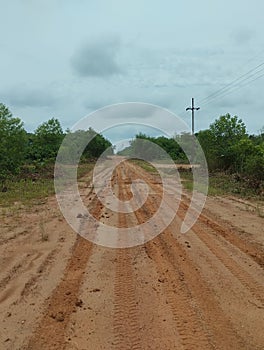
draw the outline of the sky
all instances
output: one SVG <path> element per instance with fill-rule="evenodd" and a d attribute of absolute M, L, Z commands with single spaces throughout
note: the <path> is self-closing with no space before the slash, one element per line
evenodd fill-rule
<path fill-rule="evenodd" d="M 71 0 L 0 0 L 1 15 L 0 30 L 0 101 L 9 107 L 14 116 L 21 117 L 27 131 L 34 131 L 38 125 L 53 117 L 58 118 L 64 129 L 70 128 L 84 116 L 108 105 L 129 102 L 149 103 L 163 107 L 179 116 L 191 127 L 191 113 L 185 111 L 194 96 L 196 105 L 200 107 L 195 116 L 195 131 L 206 129 L 219 116 L 228 113 L 236 115 L 244 121 L 249 133 L 257 133 L 264 125 L 263 111 L 264 63 L 264 2 L 260 0 L 187 0 L 183 1 L 169 0 Z M 132 130 L 125 127 L 121 133 L 114 129 L 108 136 L 113 142 L 131 137 Z M 97 123 L 96 113 L 92 115 L 91 124 L 98 132 L 102 131 Z M 165 129 L 178 133 L 177 126 L 164 125 Z M 142 125 L 146 118 L 152 124 L 151 118 L 141 115 Z M 111 122 L 115 125 L 118 121 L 113 114 Z M 158 123 L 153 118 L 153 126 Z M 129 121 L 133 123 L 133 115 Z M 219 91 L 218 95 L 211 95 Z"/>

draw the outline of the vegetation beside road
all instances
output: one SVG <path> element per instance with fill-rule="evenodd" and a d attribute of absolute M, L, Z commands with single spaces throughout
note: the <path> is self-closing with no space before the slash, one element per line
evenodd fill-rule
<path fill-rule="evenodd" d="M 46 197 L 54 192 L 53 184 L 54 166 L 59 149 L 61 150 L 59 160 L 71 165 L 77 155 L 81 155 L 79 170 L 80 177 L 91 168 L 93 163 L 101 154 L 107 150 L 106 155 L 113 155 L 113 148 L 110 142 L 91 128 L 87 130 L 63 131 L 58 119 L 52 118 L 41 124 L 32 134 L 26 131 L 21 120 L 13 116 L 7 107 L 0 102 L 0 205 L 8 205 L 15 201 L 27 202 L 36 199 Z M 264 188 L 264 128 L 256 135 L 249 135 L 242 120 L 237 117 L 227 114 L 220 117 L 205 130 L 199 131 L 195 136 L 202 148 L 208 165 L 210 183 L 209 194 L 234 194 L 245 197 L 256 196 L 263 198 Z M 155 170 L 151 164 L 140 160 L 166 162 L 168 158 L 179 164 L 199 163 L 201 159 L 201 152 L 197 152 L 197 142 L 191 134 L 185 132 L 170 138 L 163 136 L 153 137 L 140 133 L 131 141 L 130 146 L 118 153 L 135 159 L 133 161 L 149 172 L 155 173 Z M 185 188 L 192 188 L 192 174 L 183 170 L 181 174 Z M 67 136 L 67 144 L 61 142 Z M 91 140 L 87 147 L 87 140 Z M 185 154 L 189 154 L 189 159 Z"/>
<path fill-rule="evenodd" d="M 209 193 L 219 194 L 230 193 L 245 196 L 256 196 L 263 197 L 264 189 L 264 128 L 260 131 L 259 135 L 249 135 L 246 130 L 246 127 L 242 120 L 237 117 L 227 114 L 220 117 L 205 130 L 199 131 L 195 136 L 202 148 L 208 165 L 210 185 Z M 175 163 L 187 163 L 198 164 L 201 160 L 201 153 L 192 151 L 196 146 L 193 135 L 184 133 L 173 138 L 159 137 L 152 137 L 142 134 L 137 134 L 129 146 L 118 154 L 144 159 L 147 161 L 155 161 L 162 158 L 165 155 L 159 151 L 161 147 Z M 183 171 L 182 174 L 185 180 L 185 186 L 191 187 L 191 173 Z M 190 158 L 190 162 L 183 149 L 188 151 Z M 150 144 L 155 144 L 160 147 L 154 147 Z"/>
<path fill-rule="evenodd" d="M 107 150 L 108 154 L 113 154 L 113 149 L 111 143 L 101 135 L 96 133 L 91 127 L 87 130 L 78 130 L 74 132 L 67 130 L 64 133 L 58 119 L 52 118 L 42 124 L 32 133 L 27 132 L 24 128 L 23 123 L 19 118 L 14 117 L 7 107 L 0 103 L 0 206 L 7 206 L 17 201 L 21 203 L 26 203 L 46 197 L 54 193 L 54 187 L 53 183 L 54 175 L 54 167 L 58 151 L 66 134 L 68 142 L 64 146 L 60 153 L 62 157 L 61 161 L 74 162 L 73 157 L 79 154 L 81 155 L 78 171 L 78 176 L 81 177 L 91 169 L 96 158 L 102 153 Z M 84 151 L 79 150 L 84 145 Z M 87 140 L 91 140 L 86 147 Z"/>
<path fill-rule="evenodd" d="M 234 175 L 227 174 L 223 172 L 216 172 L 209 175 L 209 181 L 208 194 L 213 196 L 230 195 L 236 196 L 247 199 L 254 198 L 258 200 L 263 200 L 263 194 L 257 190 L 249 186 L 248 181 L 239 179 Z M 182 181 L 183 186 L 188 190 L 193 190 L 192 173 L 188 171 L 181 171 L 180 174 Z"/>

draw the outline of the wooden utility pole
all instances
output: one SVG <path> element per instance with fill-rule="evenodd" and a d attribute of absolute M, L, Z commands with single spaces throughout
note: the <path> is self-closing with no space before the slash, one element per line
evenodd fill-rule
<path fill-rule="evenodd" d="M 192 112 L 192 135 L 194 135 L 194 112 L 195 110 L 199 110 L 201 108 L 199 107 L 194 107 L 194 98 L 192 98 L 192 107 L 190 107 L 186 108 L 186 111 L 191 110 Z"/>

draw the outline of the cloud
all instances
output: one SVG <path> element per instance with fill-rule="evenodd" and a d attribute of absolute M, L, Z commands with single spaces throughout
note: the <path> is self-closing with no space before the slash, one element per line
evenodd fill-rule
<path fill-rule="evenodd" d="M 76 52 L 73 56 L 71 62 L 72 67 L 76 74 L 82 77 L 106 77 L 121 73 L 123 72 L 117 61 L 117 55 L 120 48 L 120 41 L 116 38 L 109 38 L 107 39 L 102 39 L 97 42 L 87 43 Z"/>
<path fill-rule="evenodd" d="M 19 86 L 14 88 L 10 88 L 4 92 L 1 93 L 5 101 L 11 105 L 18 107 L 50 107 L 55 105 L 58 99 L 57 99 L 56 95 L 50 92 L 45 89 L 35 88 L 31 88 Z"/>
<path fill-rule="evenodd" d="M 239 28 L 231 33 L 231 36 L 233 43 L 239 46 L 242 46 L 250 44 L 256 35 L 256 32 L 250 28 L 242 27 L 243 28 Z"/>

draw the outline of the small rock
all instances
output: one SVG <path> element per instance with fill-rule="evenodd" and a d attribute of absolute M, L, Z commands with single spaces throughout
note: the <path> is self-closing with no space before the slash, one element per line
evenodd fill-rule
<path fill-rule="evenodd" d="M 99 288 L 95 288 L 91 291 L 94 292 L 100 292 L 100 289 Z"/>
<path fill-rule="evenodd" d="M 80 212 L 77 216 L 77 218 L 82 218 L 83 216 Z"/>
<path fill-rule="evenodd" d="M 186 244 L 188 248 L 191 248 L 190 243 L 187 241 L 185 241 Z"/>
<path fill-rule="evenodd" d="M 56 321 L 61 322 L 63 322 L 65 318 L 63 312 L 58 312 L 58 314 L 56 316 Z"/>
<path fill-rule="evenodd" d="M 75 306 L 80 307 L 82 307 L 83 303 L 84 302 L 80 299 L 79 299 L 75 302 Z"/>

